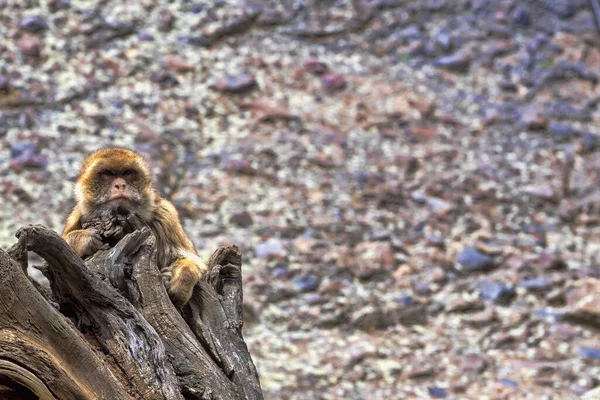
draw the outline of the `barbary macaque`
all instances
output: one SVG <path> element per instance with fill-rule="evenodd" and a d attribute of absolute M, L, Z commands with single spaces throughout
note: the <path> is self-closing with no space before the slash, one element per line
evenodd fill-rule
<path fill-rule="evenodd" d="M 80 257 L 92 256 L 104 243 L 103 238 L 95 228 L 83 229 L 81 220 L 106 210 L 127 214 L 132 213 L 150 227 L 156 239 L 157 251 L 157 261 L 171 299 L 175 305 L 182 306 L 189 301 L 195 285 L 207 269 L 206 263 L 199 257 L 190 239 L 183 230 L 175 207 L 167 200 L 155 193 L 148 165 L 141 156 L 130 150 L 119 148 L 109 148 L 96 151 L 87 157 L 83 163 L 75 187 L 76 205 L 68 217 L 62 236 Z"/>

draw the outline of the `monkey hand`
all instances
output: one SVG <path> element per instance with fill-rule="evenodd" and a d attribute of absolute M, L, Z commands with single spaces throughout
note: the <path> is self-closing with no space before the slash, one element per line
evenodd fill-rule
<path fill-rule="evenodd" d="M 93 254 L 104 244 L 101 237 L 97 230 L 93 229 L 82 229 L 80 230 L 75 230 L 68 233 L 64 238 L 67 242 L 80 257 L 84 258 Z"/>
<path fill-rule="evenodd" d="M 179 308 L 185 305 L 190 299 L 193 293 L 193 289 L 207 268 L 206 264 L 200 259 L 196 257 L 195 258 L 187 257 L 178 260 L 172 264 L 167 273 L 163 273 L 163 276 L 171 274 L 167 287 L 168 294 L 175 306 Z"/>

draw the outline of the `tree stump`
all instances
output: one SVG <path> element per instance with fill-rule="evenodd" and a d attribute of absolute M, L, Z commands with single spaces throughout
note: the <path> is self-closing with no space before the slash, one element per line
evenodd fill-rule
<path fill-rule="evenodd" d="M 196 287 L 189 303 L 179 310 L 170 301 L 157 266 L 155 240 L 150 230 L 133 217 L 106 214 L 94 217 L 83 223 L 100 230 L 107 244 L 88 260 L 82 260 L 58 234 L 40 225 L 22 227 L 17 233 L 18 242 L 7 252 L 0 249 L 0 399 L 166 399 L 263 399 L 257 372 L 242 336 L 242 299 L 241 254 L 236 246 L 218 248 L 208 261 L 209 271 Z M 27 277 L 27 251 L 32 251 L 43 257 L 47 264 L 40 268 L 49 281 L 51 291 Z"/>

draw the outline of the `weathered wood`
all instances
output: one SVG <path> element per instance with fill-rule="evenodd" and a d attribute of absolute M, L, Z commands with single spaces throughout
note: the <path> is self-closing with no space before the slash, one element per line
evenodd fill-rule
<path fill-rule="evenodd" d="M 48 276 L 53 292 L 60 304 L 73 306 L 80 327 L 95 339 L 102 349 L 114 359 L 113 371 L 128 383 L 127 388 L 130 394 L 136 398 L 159 399 L 174 399 L 181 398 L 178 383 L 171 365 L 168 360 L 161 340 L 155 331 L 132 305 L 97 274 L 93 274 L 83 261 L 59 235 L 42 226 L 32 226 L 18 230 L 17 236 L 27 249 L 35 252 L 48 262 Z M 149 237 L 149 230 L 136 234 Z"/>
<path fill-rule="evenodd" d="M 4 283 L 9 275 L 26 287 L 18 293 L 31 293 L 38 307 L 50 309 L 52 313 L 33 311 L 33 306 L 25 305 L 22 314 L 14 314 L 15 307 L 6 308 L 0 300 L 0 328 L 6 320 L 12 329 L 10 337 L 4 338 L 4 330 L 0 329 L 0 390 L 4 378 L 9 377 L 18 385 L 26 387 L 41 398 L 181 399 L 262 399 L 258 375 L 241 333 L 242 313 L 241 254 L 236 247 L 220 248 L 209 260 L 209 273 L 196 287 L 191 301 L 181 310 L 176 309 L 169 299 L 156 263 L 155 240 L 149 229 L 141 225 L 138 220 L 111 213 L 90 218 L 86 223 L 100 231 L 107 245 L 84 263 L 59 235 L 41 226 L 31 226 L 21 229 L 17 234 L 19 241 L 8 253 L 0 252 L 0 268 L 10 269 L 11 273 L 0 276 L 0 296 L 5 300 L 16 287 Z M 51 284 L 52 293 L 42 296 L 24 274 L 26 250 L 34 251 L 47 261 L 44 272 Z M 51 346 L 29 332 L 34 332 L 50 341 L 57 340 L 56 328 L 49 329 L 50 322 L 58 323 L 63 334 L 59 343 L 77 346 L 78 352 L 63 353 L 64 349 Z M 85 366 L 85 380 L 72 370 L 83 362 Z M 3 367 L 2 359 L 17 360 L 16 364 Z M 62 315 L 51 306 L 50 300 L 59 303 Z M 38 315 L 51 316 L 50 321 L 38 320 Z M 3 357 L 3 351 L 17 356 Z M 18 353 L 28 348 L 27 356 Z M 26 319 L 27 312 L 36 317 Z M 56 388 L 67 388 L 59 393 Z"/>
<path fill-rule="evenodd" d="M 47 390 L 57 399 L 130 399 L 123 385 L 105 364 L 98 353 L 68 321 L 39 294 L 24 273 L 20 265 L 10 258 L 5 251 L 0 250 L 0 360 L 11 361 L 26 370 L 44 384 L 45 388 L 37 383 L 29 387 L 30 375 L 15 369 L 10 375 L 0 372 L 1 375 L 6 376 L 28 388 L 42 398 L 47 398 Z"/>
<path fill-rule="evenodd" d="M 154 237 L 149 237 L 143 246 L 130 258 L 121 252 L 135 232 L 123 238 L 117 247 L 97 253 L 89 262 L 90 268 L 110 277 L 114 286 L 119 288 L 140 311 L 144 317 L 156 330 L 162 339 L 168 353 L 172 357 L 171 362 L 182 386 L 182 391 L 187 398 L 198 399 L 233 399 L 244 398 L 212 360 L 198 341 L 181 315 L 171 302 L 165 289 L 156 262 Z M 122 270 L 125 263 L 132 265 L 130 277 L 115 271 Z"/>

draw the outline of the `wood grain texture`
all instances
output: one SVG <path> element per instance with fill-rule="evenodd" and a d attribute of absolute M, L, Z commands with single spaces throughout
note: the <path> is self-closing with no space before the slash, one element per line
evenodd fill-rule
<path fill-rule="evenodd" d="M 89 221 L 97 226 L 104 226 L 122 237 L 112 249 L 106 246 L 84 262 L 59 235 L 42 226 L 30 226 L 20 229 L 17 234 L 19 241 L 8 253 L 0 250 L 0 377 L 9 378 L 42 398 L 73 399 L 263 399 L 257 372 L 241 334 L 242 314 L 241 254 L 235 246 L 218 249 L 209 262 L 209 271 L 196 287 L 191 300 L 183 309 L 177 309 L 170 300 L 158 269 L 156 241 L 149 228 L 130 222 L 122 229 L 115 229 L 115 221 Z M 51 294 L 42 295 L 24 273 L 24 251 L 34 251 L 48 262 L 42 269 L 50 282 Z M 3 366 L 2 361 L 16 363 Z M 97 218 L 112 218 L 105 214 Z M 60 313 L 53 305 L 60 307 Z"/>

